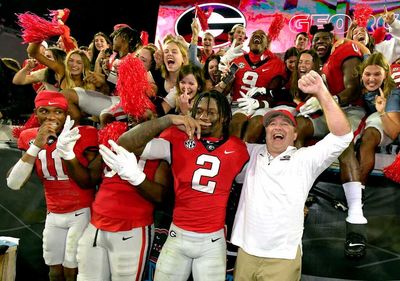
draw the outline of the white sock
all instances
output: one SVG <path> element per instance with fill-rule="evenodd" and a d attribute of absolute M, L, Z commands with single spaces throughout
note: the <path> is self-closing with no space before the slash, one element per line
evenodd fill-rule
<path fill-rule="evenodd" d="M 343 184 L 343 188 L 345 193 L 346 198 L 349 209 L 348 210 L 348 216 L 346 219 L 347 222 L 354 224 L 366 224 L 368 220 L 364 217 L 362 207 L 362 189 L 365 187 L 360 183 L 362 182 L 348 182 Z"/>

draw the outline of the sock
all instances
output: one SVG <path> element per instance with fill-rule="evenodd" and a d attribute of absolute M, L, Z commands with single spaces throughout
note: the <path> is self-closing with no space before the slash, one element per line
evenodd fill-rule
<path fill-rule="evenodd" d="M 364 217 L 362 207 L 362 189 L 365 187 L 359 182 L 348 182 L 343 184 L 343 188 L 345 193 L 346 198 L 349 209 L 348 210 L 348 216 L 346 219 L 347 222 L 354 224 L 366 224 L 368 220 Z"/>

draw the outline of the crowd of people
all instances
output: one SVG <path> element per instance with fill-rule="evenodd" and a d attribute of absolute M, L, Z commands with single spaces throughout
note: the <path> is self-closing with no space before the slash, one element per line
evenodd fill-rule
<path fill-rule="evenodd" d="M 19 84 L 18 99 L 35 91 L 33 115 L 37 122 L 30 127 L 25 126 L 18 136 L 18 147 L 25 152 L 7 174 L 7 186 L 17 191 L 27 182 L 34 168 L 42 181 L 48 210 L 43 237 L 43 257 L 50 270 L 50 280 L 142 280 L 154 236 L 154 207 L 166 200 L 174 199 L 173 216 L 168 236 L 157 262 L 154 280 L 187 280 L 191 274 L 194 280 L 225 280 L 227 241 L 225 230 L 227 202 L 233 183 L 243 184 L 230 240 L 239 249 L 234 272 L 234 280 L 300 280 L 304 210 L 308 194 L 318 176 L 338 158 L 340 165 L 340 176 L 348 206 L 344 252 L 348 258 L 362 258 L 366 252 L 366 218 L 363 213 L 362 194 L 374 165 L 376 148 L 397 141 L 400 131 L 400 97 L 398 75 L 400 67 L 400 22 L 386 9 L 383 16 L 392 38 L 375 44 L 366 27 L 353 22 L 345 39 L 336 40 L 332 25 L 312 26 L 309 31 L 298 33 L 292 47 L 282 55 L 270 51 L 272 36 L 262 29 L 247 35 L 245 25 L 235 25 L 229 33 L 228 48 L 216 49 L 213 35 L 206 31 L 201 39 L 198 19 L 193 19 L 191 42 L 172 34 L 165 37 L 160 45 L 146 42 L 137 30 L 125 24 L 117 24 L 109 37 L 103 32 L 95 33 L 89 46 L 66 46 L 61 37 L 53 47 L 45 42 L 30 42 L 27 48 L 28 57 L 21 68 L 15 60 L 2 58 L 2 68 L 8 68 L 9 94 Z M 146 84 L 141 97 L 135 101 L 126 101 L 124 85 Z M 138 61 L 144 78 L 126 75 L 125 70 Z M 14 119 L 9 106 L 1 106 L 0 120 Z M 130 102 L 146 107 L 139 112 L 126 105 Z M 56 18 L 62 26 L 66 20 L 61 9 Z M 249 35 L 248 53 L 243 44 Z"/>

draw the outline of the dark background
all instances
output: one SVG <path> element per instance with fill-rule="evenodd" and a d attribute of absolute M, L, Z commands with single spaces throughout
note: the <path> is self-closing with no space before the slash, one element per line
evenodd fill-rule
<path fill-rule="evenodd" d="M 63 8 L 69 8 L 71 13 L 66 23 L 71 29 L 71 35 L 75 37 L 80 45 L 88 45 L 95 32 L 102 31 L 107 34 L 111 33 L 114 25 L 118 23 L 126 23 L 140 31 L 147 30 L 150 36 L 150 40 L 154 39 L 156 29 L 159 0 L 131 1 L 130 3 L 134 8 L 128 7 L 128 2 L 116 1 L 107 1 L 71 0 L 67 1 L 63 0 L 33 0 L 29 1 L 25 0 L 0 0 L 0 24 L 4 26 L 19 29 L 16 23 L 16 18 L 15 13 L 21 13 L 30 11 L 40 16 L 48 14 L 48 10 L 55 10 Z"/>
<path fill-rule="evenodd" d="M 79 45 L 88 45 L 92 39 L 94 34 L 101 31 L 109 36 L 113 30 L 113 25 L 120 23 L 125 23 L 139 31 L 146 30 L 149 34 L 149 42 L 153 42 L 156 30 L 158 11 L 160 0 L 130 1 L 129 6 L 127 1 L 107 1 L 71 0 L 67 1 L 63 0 L 0 0 L 0 35 L 6 33 L 8 37 L 0 37 L 0 57 L 11 57 L 20 56 L 14 52 L 16 38 L 11 38 L 11 34 L 19 40 L 20 27 L 16 24 L 17 18 L 15 13 L 22 13 L 29 11 L 43 17 L 51 10 L 55 10 L 65 8 L 69 8 L 71 12 L 66 24 L 71 28 L 71 35 L 77 39 Z M 25 50 L 27 46 L 21 46 Z"/>

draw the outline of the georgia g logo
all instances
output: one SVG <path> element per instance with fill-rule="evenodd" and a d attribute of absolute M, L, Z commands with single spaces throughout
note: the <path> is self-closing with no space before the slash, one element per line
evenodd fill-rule
<path fill-rule="evenodd" d="M 208 23 L 209 29 L 206 31 L 211 33 L 215 38 L 215 48 L 222 47 L 229 44 L 228 41 L 228 33 L 232 28 L 236 24 L 241 24 L 246 26 L 246 22 L 245 17 L 239 10 L 231 6 L 226 4 L 216 3 L 199 4 L 198 6 L 204 11 L 208 11 L 209 7 L 213 7 L 213 11 L 211 15 L 208 19 Z M 190 42 L 191 38 L 191 25 L 192 21 L 195 16 L 195 7 L 190 8 L 180 15 L 175 24 L 175 33 L 184 37 L 187 42 Z M 201 38 L 203 34 L 202 30 L 199 35 Z M 199 46 L 201 46 L 201 42 L 199 42 Z"/>

